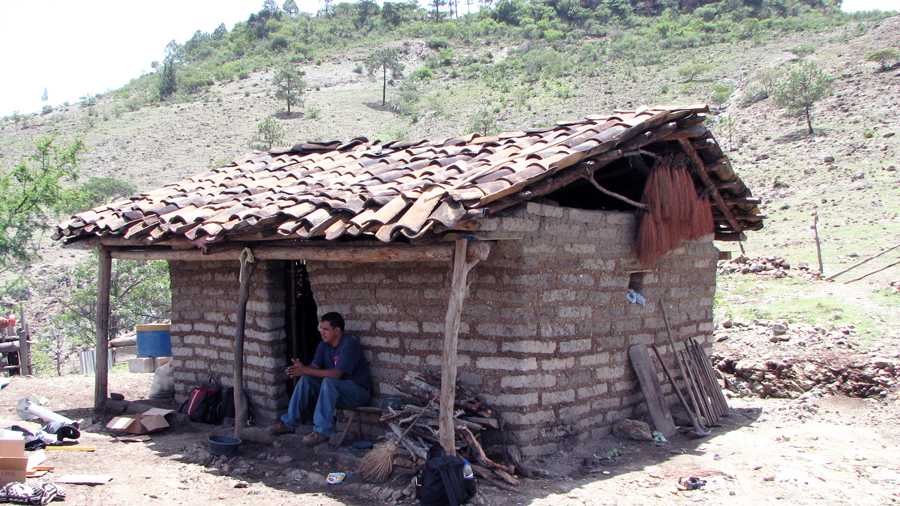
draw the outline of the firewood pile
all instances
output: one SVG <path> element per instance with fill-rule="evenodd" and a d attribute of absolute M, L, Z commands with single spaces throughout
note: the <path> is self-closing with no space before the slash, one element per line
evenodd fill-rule
<path fill-rule="evenodd" d="M 394 456 L 394 465 L 402 467 L 416 468 L 425 461 L 428 450 L 432 445 L 439 444 L 439 414 L 440 378 L 432 374 L 423 374 L 410 371 L 396 386 L 409 400 L 398 409 L 388 408 L 384 410 L 380 420 L 390 428 L 387 437 L 397 442 L 402 453 Z M 502 488 L 520 483 L 515 476 L 515 466 L 498 462 L 487 455 L 479 438 L 484 432 L 501 430 L 499 418 L 492 408 L 474 392 L 457 383 L 455 405 L 455 430 L 457 454 L 467 459 L 478 477 Z"/>

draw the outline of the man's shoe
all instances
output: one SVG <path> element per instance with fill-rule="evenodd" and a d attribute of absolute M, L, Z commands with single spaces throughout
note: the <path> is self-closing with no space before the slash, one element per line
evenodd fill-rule
<path fill-rule="evenodd" d="M 294 433 L 294 429 L 280 421 L 278 421 L 269 429 L 269 433 L 274 436 L 292 433 Z"/>
<path fill-rule="evenodd" d="M 327 437 L 317 432 L 313 431 L 306 435 L 302 439 L 302 443 L 308 446 L 315 446 L 324 442 L 327 440 Z"/>

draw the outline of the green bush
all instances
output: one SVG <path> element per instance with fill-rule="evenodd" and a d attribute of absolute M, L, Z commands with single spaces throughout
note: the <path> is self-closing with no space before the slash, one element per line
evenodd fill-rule
<path fill-rule="evenodd" d="M 130 182 L 110 176 L 92 176 L 74 188 L 67 190 L 58 208 L 63 213 L 72 214 L 121 198 L 137 193 L 137 188 Z"/>
<path fill-rule="evenodd" d="M 466 131 L 468 133 L 476 133 L 484 135 L 492 135 L 499 132 L 499 128 L 495 110 L 499 107 L 495 106 L 482 106 L 471 115 L 469 121 Z"/>
<path fill-rule="evenodd" d="M 426 45 L 429 49 L 436 50 L 444 49 L 449 47 L 449 41 L 444 37 L 433 37 L 426 40 Z"/>
<path fill-rule="evenodd" d="M 721 105 L 726 103 L 734 91 L 735 88 L 733 84 L 726 82 L 720 82 L 713 85 L 710 96 L 710 100 L 717 105 Z"/>
<path fill-rule="evenodd" d="M 317 120 L 321 118 L 321 110 L 318 106 L 312 105 L 307 105 L 304 111 L 304 118 L 312 120 Z"/>
<path fill-rule="evenodd" d="M 109 324 L 110 338 L 115 338 L 121 333 L 133 329 L 136 324 L 170 319 L 171 299 L 168 265 L 165 261 L 142 262 L 123 260 L 115 260 L 110 289 L 110 317 Z M 94 254 L 90 259 L 77 265 L 72 273 L 71 282 L 75 288 L 67 300 L 64 312 L 52 318 L 53 325 L 48 325 L 67 338 L 70 352 L 95 346 L 95 316 L 97 296 L 97 258 Z M 46 340 L 51 336 L 41 336 Z"/>
<path fill-rule="evenodd" d="M 433 75 L 433 72 L 431 68 L 426 66 L 424 66 L 416 69 L 409 77 L 414 80 L 424 81 L 432 79 Z"/>
<path fill-rule="evenodd" d="M 257 131 L 256 136 L 250 141 L 250 148 L 260 150 L 270 150 L 274 146 L 284 143 L 285 133 L 283 126 L 278 121 L 271 117 L 269 117 L 257 123 Z"/>
<path fill-rule="evenodd" d="M 790 51 L 799 58 L 803 58 L 810 55 L 814 53 L 816 49 L 815 45 L 809 43 L 805 43 L 793 47 Z"/>
<path fill-rule="evenodd" d="M 711 64 L 699 62 L 689 62 L 691 63 L 684 64 L 678 67 L 676 71 L 679 77 L 685 82 L 692 82 L 704 74 L 710 71 L 713 67 Z"/>
<path fill-rule="evenodd" d="M 894 48 L 883 48 L 870 53 L 866 55 L 866 61 L 879 63 L 881 71 L 888 71 L 899 63 L 900 63 L 900 51 Z"/>

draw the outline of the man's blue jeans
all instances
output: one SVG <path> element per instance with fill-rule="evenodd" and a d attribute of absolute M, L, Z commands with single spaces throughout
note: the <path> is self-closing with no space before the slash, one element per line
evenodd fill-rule
<path fill-rule="evenodd" d="M 301 422 L 302 414 L 307 413 L 314 407 L 313 423 L 315 431 L 327 437 L 332 435 L 334 427 L 334 421 L 337 408 L 353 408 L 367 404 L 370 399 L 370 393 L 366 390 L 350 380 L 342 380 L 331 378 L 317 378 L 304 375 L 296 385 L 289 402 L 288 412 L 281 417 L 281 421 L 289 427 L 296 428 Z"/>

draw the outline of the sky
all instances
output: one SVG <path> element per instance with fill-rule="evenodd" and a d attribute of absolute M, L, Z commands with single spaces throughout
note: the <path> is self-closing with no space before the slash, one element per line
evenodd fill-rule
<path fill-rule="evenodd" d="M 44 104 L 57 105 L 67 102 L 75 103 L 83 96 L 115 89 L 150 70 L 151 62 L 161 60 L 165 45 L 173 39 L 181 43 L 190 38 L 197 29 L 211 33 L 221 22 L 230 28 L 261 8 L 263 0 L 0 0 L 0 47 L 2 51 L 3 77 L 0 86 L 0 116 L 16 112 L 24 113 L 39 111 Z M 848 11 L 879 9 L 900 11 L 900 0 L 844 0 L 844 9 Z M 302 12 L 316 12 L 322 5 L 321 0 L 295 0 Z M 46 103 L 40 100 L 45 88 L 49 97 Z M 284 0 L 276 0 L 280 6 Z"/>

